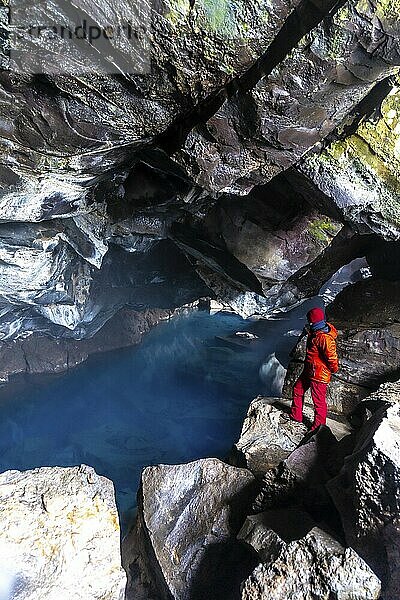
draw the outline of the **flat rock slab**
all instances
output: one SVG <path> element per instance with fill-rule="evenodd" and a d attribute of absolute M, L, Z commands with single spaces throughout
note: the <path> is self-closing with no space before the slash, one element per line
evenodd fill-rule
<path fill-rule="evenodd" d="M 70 468 L 45 467 L 23 472 L 17 471 L 8 471 L 0 475 L 0 573 L 6 596 L 18 600 L 123 600 L 126 582 L 126 576 L 121 566 L 120 545 L 120 531 L 112 481 L 96 474 L 93 468 L 84 465 Z"/>
<path fill-rule="evenodd" d="M 328 600 L 335 598 L 342 600 L 374 600 L 379 598 L 381 588 L 379 580 L 365 562 L 350 548 L 346 548 L 325 532 L 315 526 L 304 538 L 283 545 L 277 557 L 268 563 L 264 562 L 259 564 L 249 578 L 243 583 L 241 600 Z"/>
<path fill-rule="evenodd" d="M 251 572 L 255 565 L 253 555 L 248 569 L 246 565 L 248 551 L 235 538 L 246 516 L 254 490 L 254 477 L 249 471 L 230 466 L 216 459 L 204 459 L 181 465 L 158 465 L 144 469 L 139 494 L 138 518 L 135 528 L 125 541 L 124 545 L 129 553 L 129 547 L 134 548 L 128 568 L 130 572 L 140 571 L 141 580 L 148 583 L 150 591 L 159 599 L 191 600 L 203 598 L 218 600 L 224 591 L 230 597 L 235 597 L 235 584 L 238 593 L 244 571 Z M 132 579 L 128 586 L 128 592 L 134 598 L 132 591 L 136 584 Z"/>
<path fill-rule="evenodd" d="M 305 425 L 287 419 L 287 414 L 272 405 L 280 399 L 266 398 L 259 396 L 251 402 L 247 415 L 244 422 L 239 440 L 234 446 L 231 456 L 231 461 L 241 466 L 245 466 L 257 475 L 263 474 L 271 468 L 275 467 L 297 447 L 307 433 L 307 429 Z"/>

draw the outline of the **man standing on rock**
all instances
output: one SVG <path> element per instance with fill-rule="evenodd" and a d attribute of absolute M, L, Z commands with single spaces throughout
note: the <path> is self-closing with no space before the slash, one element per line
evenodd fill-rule
<path fill-rule="evenodd" d="M 338 333 L 335 327 L 331 324 L 326 322 L 325 314 L 323 308 L 313 308 L 307 314 L 309 326 L 305 364 L 303 371 L 294 387 L 291 417 L 294 421 L 302 422 L 304 394 L 310 387 L 315 410 L 314 422 L 312 426 L 312 431 L 320 425 L 326 425 L 327 408 L 326 397 L 327 387 L 331 379 L 332 374 L 337 372 L 339 368 L 336 344 L 336 340 Z"/>

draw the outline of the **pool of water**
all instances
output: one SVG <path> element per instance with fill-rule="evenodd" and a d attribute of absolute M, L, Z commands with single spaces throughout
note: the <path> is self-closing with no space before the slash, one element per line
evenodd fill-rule
<path fill-rule="evenodd" d="M 124 531 L 132 520 L 141 468 L 156 463 L 180 463 L 207 456 L 224 457 L 238 436 L 250 400 L 259 393 L 270 394 L 276 384 L 276 372 L 271 366 L 270 353 L 280 349 L 283 362 L 295 340 L 285 332 L 301 327 L 307 306 L 263 325 L 263 337 L 244 351 L 233 349 L 215 338 L 251 328 L 253 324 L 234 315 L 197 312 L 161 324 L 151 331 L 139 346 L 92 357 L 86 363 L 64 374 L 55 376 L 28 376 L 0 390 L 0 471 L 11 469 L 23 470 L 46 465 L 70 466 L 85 463 L 94 467 L 98 473 L 109 477 L 115 484 L 118 506 Z"/>

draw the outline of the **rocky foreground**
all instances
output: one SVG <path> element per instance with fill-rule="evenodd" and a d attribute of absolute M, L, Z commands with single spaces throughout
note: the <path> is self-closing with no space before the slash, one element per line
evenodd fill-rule
<path fill-rule="evenodd" d="M 241 434 L 226 462 L 211 457 L 180 465 L 155 465 L 143 470 L 138 497 L 138 521 L 120 546 L 120 533 L 112 483 L 86 466 L 67 468 L 42 468 L 27 472 L 9 471 L 0 476 L 0 522 L 1 574 L 11 598 L 18 600 L 55 600 L 63 596 L 69 600 L 198 600 L 202 599 L 253 600 L 376 599 L 393 600 L 400 595 L 398 567 L 400 539 L 400 382 L 386 383 L 357 406 L 358 426 L 346 435 L 333 419 L 312 434 L 305 425 L 289 421 L 281 399 L 258 397 L 251 403 Z"/>
<path fill-rule="evenodd" d="M 259 397 L 252 402 L 239 440 L 235 445 L 229 460 L 243 466 L 233 466 L 216 459 L 205 459 L 182 465 L 161 465 L 144 469 L 139 492 L 139 510 L 136 526 L 124 541 L 123 554 L 128 575 L 127 598 L 144 597 L 158 599 L 194 600 L 202 598 L 256 600 L 373 599 L 393 600 L 399 597 L 398 552 L 400 537 L 399 510 L 400 488 L 400 382 L 384 385 L 359 406 L 358 413 L 365 412 L 363 425 L 338 440 L 329 427 L 322 427 L 311 435 L 304 425 L 288 421 L 279 399 Z M 328 424 L 336 431 L 335 423 L 329 419 Z"/>

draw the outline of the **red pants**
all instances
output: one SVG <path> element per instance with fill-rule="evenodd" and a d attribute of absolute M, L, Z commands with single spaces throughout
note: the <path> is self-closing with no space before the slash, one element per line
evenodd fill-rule
<path fill-rule="evenodd" d="M 328 384 L 308 379 L 310 378 L 303 372 L 297 381 L 294 387 L 293 399 L 291 411 L 291 417 L 295 420 L 301 422 L 303 417 L 302 411 L 305 392 L 311 387 L 311 394 L 315 409 L 314 424 L 313 422 L 312 430 L 316 429 L 319 425 L 326 425 L 327 407 L 326 401 L 327 385 Z"/>

